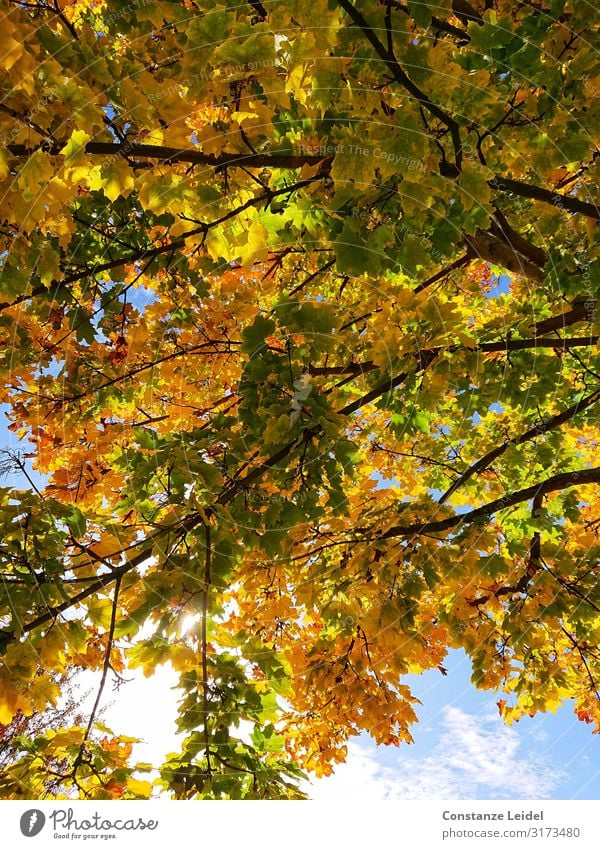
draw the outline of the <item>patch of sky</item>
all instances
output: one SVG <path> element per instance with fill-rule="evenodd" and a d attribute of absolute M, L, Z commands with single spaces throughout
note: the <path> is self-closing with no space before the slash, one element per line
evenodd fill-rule
<path fill-rule="evenodd" d="M 455 445 L 449 445 L 445 448 L 445 452 L 447 459 L 454 460 L 460 457 L 460 449 L 466 444 L 466 440 L 462 439 L 457 441 Z"/>
<path fill-rule="evenodd" d="M 102 108 L 109 122 L 113 122 L 117 114 L 114 104 L 109 103 L 102 107 Z M 106 128 L 111 134 L 116 141 L 121 141 L 114 128 L 110 123 L 106 123 Z M 118 129 L 125 135 L 131 126 L 132 126 L 130 122 L 126 122 Z"/>
<path fill-rule="evenodd" d="M 510 277 L 507 275 L 502 274 L 498 275 L 492 275 L 491 284 L 489 291 L 485 292 L 485 297 L 489 299 L 499 298 L 500 296 L 510 294 Z"/>
<path fill-rule="evenodd" d="M 36 369 L 34 373 L 36 378 L 46 375 L 50 375 L 57 378 L 63 367 L 64 363 L 55 356 L 53 356 L 48 365 L 44 366 L 40 364 Z"/>
<path fill-rule="evenodd" d="M 0 452 L 5 452 L 6 459 L 11 455 L 17 455 L 20 464 L 24 467 L 24 471 L 19 469 L 18 464 L 7 464 L 5 473 L 0 480 L 0 486 L 18 489 L 31 489 L 32 484 L 39 489 L 43 488 L 47 482 L 46 478 L 33 468 L 31 459 L 28 455 L 33 453 L 35 447 L 29 440 L 27 436 L 22 439 L 18 438 L 16 434 L 9 430 L 7 424 L 11 407 L 7 404 L 0 404 Z"/>
<path fill-rule="evenodd" d="M 158 299 L 156 292 L 142 285 L 138 284 L 135 286 L 128 290 L 128 300 L 133 306 L 142 311 L 148 306 L 156 302 Z"/>
<path fill-rule="evenodd" d="M 467 417 L 467 420 L 469 420 L 476 426 L 482 422 L 482 418 L 479 412 L 476 409 L 470 417 Z M 498 413 L 502 413 L 504 408 L 499 402 L 494 402 L 488 406 L 488 412 Z"/>
<path fill-rule="evenodd" d="M 386 489 L 400 486 L 400 481 L 396 477 L 388 478 L 384 477 L 380 472 L 375 471 L 369 477 L 377 482 L 376 490 Z"/>

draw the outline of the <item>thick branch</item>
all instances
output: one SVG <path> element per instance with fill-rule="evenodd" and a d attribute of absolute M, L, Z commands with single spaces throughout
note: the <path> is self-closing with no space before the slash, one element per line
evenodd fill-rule
<path fill-rule="evenodd" d="M 55 619 L 62 613 L 83 601 L 140 565 L 151 556 L 151 552 L 144 550 L 123 565 L 115 568 L 112 572 L 102 575 L 92 584 L 74 596 L 52 607 L 48 607 L 45 613 L 41 614 L 30 622 L 25 624 L 19 629 L 21 634 L 27 634 Z M 0 649 L 18 636 L 14 632 L 0 631 Z M 149 540 L 141 540 L 140 545 L 147 545 Z"/>
<path fill-rule="evenodd" d="M 513 339 L 500 340 L 496 342 L 484 343 L 470 347 L 453 344 L 446 347 L 439 346 L 433 349 L 425 349 L 411 353 L 427 365 L 439 354 L 445 351 L 456 353 L 462 350 L 485 353 L 496 353 L 543 348 L 567 349 L 579 347 L 588 347 L 598 342 L 598 337 L 590 337 L 574 338 L 547 338 Z M 309 365 L 308 372 L 313 376 L 360 375 L 373 371 L 377 367 L 371 360 L 359 362 L 352 362 L 339 366 L 317 366 Z M 395 387 L 394 380 L 403 379 L 407 376 L 403 374 L 390 379 L 390 391 Z"/>
<path fill-rule="evenodd" d="M 394 526 L 377 538 L 382 539 L 410 536 L 417 534 L 441 532 L 467 525 L 482 519 L 488 519 L 496 512 L 549 493 L 562 490 L 573 486 L 594 483 L 600 483 L 600 468 L 592 468 L 572 472 L 560 473 L 541 482 L 519 491 L 505 495 L 501 498 L 466 513 L 452 516 L 442 520 L 418 523 L 404 526 Z"/>
<path fill-rule="evenodd" d="M 414 290 L 413 290 L 415 294 L 419 293 L 440 280 L 446 277 L 455 270 L 463 267 L 469 264 L 473 257 L 470 251 L 466 251 L 468 252 L 426 280 L 416 286 Z"/>
<path fill-rule="evenodd" d="M 572 213 L 579 213 L 596 220 L 600 220 L 600 207 L 595 204 L 585 202 L 575 197 L 571 197 L 548 189 L 504 177 L 495 176 L 487 183 L 490 187 L 522 197 L 553 205 L 558 209 L 563 209 Z"/>
<path fill-rule="evenodd" d="M 320 424 L 304 430 L 301 440 L 290 441 L 277 452 L 242 478 L 237 480 L 219 496 L 214 504 L 223 505 L 229 502 L 240 492 L 260 478 L 268 470 L 287 457 L 294 447 L 320 433 L 322 429 Z M 588 346 L 598 341 L 598 336 L 581 339 L 549 339 L 503 340 L 499 342 L 485 343 L 475 347 L 471 350 L 487 353 L 505 352 L 543 347 L 568 349 L 569 347 Z M 349 403 L 337 411 L 337 415 L 352 415 L 364 406 L 400 386 L 412 372 L 403 372 L 378 384 L 371 390 L 355 401 Z M 454 345 L 447 349 L 439 348 L 417 352 L 419 363 L 415 372 L 421 371 L 429 366 L 442 350 L 454 352 L 460 350 L 464 346 Z M 353 373 L 357 366 L 352 366 Z"/>
<path fill-rule="evenodd" d="M 266 9 L 260 0 L 249 0 L 249 5 L 252 7 L 259 17 L 259 20 L 263 21 L 267 19 L 268 13 Z"/>
<path fill-rule="evenodd" d="M 431 19 L 431 26 L 438 32 L 443 32 L 458 38 L 461 44 L 466 44 L 470 42 L 471 38 L 467 31 L 459 28 L 442 19 L 432 16 Z M 409 6 L 401 3 L 396 0 L 390 0 L 391 7 L 400 11 L 412 18 L 411 10 Z"/>
<path fill-rule="evenodd" d="M 511 272 L 527 278 L 540 284 L 545 276 L 544 268 L 520 252 L 515 246 L 508 243 L 489 230 L 488 231 L 478 230 L 475 235 L 465 237 L 467 249 L 471 256 L 475 256 L 492 264 L 500 266 Z"/>
<path fill-rule="evenodd" d="M 575 302 L 570 310 L 548 318 L 533 325 L 534 333 L 538 335 L 547 333 L 565 328 L 581 321 L 592 321 L 598 304 L 591 298 L 588 299 L 580 300 Z"/>
<path fill-rule="evenodd" d="M 135 157 L 143 159 L 155 159 L 164 164 L 180 162 L 219 168 L 232 167 L 257 168 L 274 168 L 297 169 L 307 165 L 315 165 L 323 161 L 324 157 L 319 155 L 275 153 L 255 153 L 249 152 L 213 154 L 208 154 L 196 149 L 185 149 L 130 142 L 103 142 L 89 141 L 84 148 L 87 155 L 103 155 L 119 157 Z M 30 156 L 40 148 L 51 155 L 59 155 L 62 146 L 58 144 L 53 145 L 43 144 L 33 147 L 29 147 L 23 144 L 9 144 L 7 148 L 13 156 L 23 157 Z"/>
<path fill-rule="evenodd" d="M 228 355 L 234 353 L 231 346 L 242 344 L 225 340 L 209 340 L 198 345 L 178 350 L 148 363 L 144 363 L 116 377 L 109 379 L 97 386 L 87 386 L 84 391 L 72 396 L 64 396 L 59 399 L 61 403 L 74 402 L 109 387 L 130 379 L 146 370 L 154 368 L 166 362 L 190 355 L 202 354 L 207 356 Z M 223 346 L 222 349 L 216 346 Z"/>
<path fill-rule="evenodd" d="M 548 257 L 544 250 L 527 240 L 511 226 L 503 213 L 497 208 L 490 224 L 489 231 L 508 244 L 517 252 L 542 269 L 546 264 Z"/>
<path fill-rule="evenodd" d="M 596 345 L 599 341 L 600 337 L 596 336 L 591 336 L 587 337 L 579 337 L 560 339 L 548 338 L 520 339 L 509 339 L 498 342 L 486 343 L 476 346 L 472 350 L 485 353 L 506 352 L 521 350 L 541 348 L 550 348 L 566 350 L 578 347 L 588 347 Z M 459 350 L 460 346 L 453 346 L 449 350 L 454 351 Z"/>
<path fill-rule="evenodd" d="M 272 168 L 297 169 L 307 165 L 313 166 L 323 161 L 324 167 L 331 158 L 315 154 L 259 153 L 250 152 L 209 154 L 193 149 L 184 149 L 129 142 L 88 142 L 84 151 L 90 155 L 103 155 L 128 158 L 132 156 L 142 159 L 156 159 L 164 164 L 180 162 L 209 166 L 217 169 L 232 168 Z M 493 189 L 549 204 L 572 213 L 581 213 L 596 220 L 600 220 L 600 206 L 535 185 L 495 175 L 488 183 Z M 391 68 L 395 78 L 422 105 L 450 129 L 458 161 L 462 156 L 458 125 L 453 118 L 438 107 L 410 80 L 394 57 L 389 55 L 387 49 L 370 28 L 361 14 L 346 0 L 339 0 L 342 6 L 349 6 L 364 23 L 367 28 L 364 35 L 374 44 L 367 32 L 371 34 L 377 45 L 377 52 Z M 37 150 L 41 149 L 52 155 L 59 155 L 62 145 L 43 142 L 32 147 L 22 144 L 8 144 L 7 148 L 13 156 L 22 157 L 30 156 Z M 451 166 L 446 176 L 454 178 L 460 173 L 460 166 Z"/>

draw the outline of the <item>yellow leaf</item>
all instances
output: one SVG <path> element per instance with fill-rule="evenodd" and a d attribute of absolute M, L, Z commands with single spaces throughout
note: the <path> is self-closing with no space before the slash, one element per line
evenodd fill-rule
<path fill-rule="evenodd" d="M 0 179 L 6 178 L 9 173 L 8 157 L 7 152 L 5 149 L 0 148 Z"/>
<path fill-rule="evenodd" d="M 184 672 L 197 666 L 198 662 L 195 654 L 193 650 L 187 646 L 183 645 L 176 645 L 171 648 L 169 652 L 169 660 L 174 669 L 179 672 Z"/>
<path fill-rule="evenodd" d="M 46 186 L 54 175 L 54 170 L 47 155 L 42 150 L 37 150 L 28 158 L 19 173 L 17 180 L 18 187 L 23 191 L 27 191 L 37 195 L 39 191 L 40 186 Z"/>
<path fill-rule="evenodd" d="M 12 30 L 12 25 L 7 26 L 6 20 L 4 20 L 0 29 L 0 64 L 7 72 L 21 56 L 24 50 L 23 44 L 13 38 L 11 34 Z"/>
<path fill-rule="evenodd" d="M 271 420 L 271 421 L 264 431 L 263 436 L 263 445 L 269 445 L 278 444 L 285 441 L 289 437 L 290 423 L 290 419 L 289 415 L 283 414 L 276 419 Z"/>
<path fill-rule="evenodd" d="M 589 217 L 590 218 L 586 218 L 586 226 L 588 242 L 591 246 L 595 240 L 595 236 L 597 228 L 597 222 L 593 218 Z"/>
<path fill-rule="evenodd" d="M 41 249 L 38 258 L 36 269 L 42 283 L 46 286 L 50 286 L 54 280 L 58 278 L 60 271 L 59 255 L 54 250 L 50 244 L 46 242 Z"/>
<path fill-rule="evenodd" d="M 152 791 L 152 784 L 147 781 L 138 780 L 131 777 L 127 779 L 126 786 L 127 789 L 130 793 L 140 797 L 147 798 L 149 797 Z"/>
<path fill-rule="evenodd" d="M 232 247 L 226 236 L 225 229 L 221 227 L 210 230 L 205 241 L 206 250 L 211 258 L 215 260 L 223 259 L 228 262 L 234 258 L 235 252 Z"/>
<path fill-rule="evenodd" d="M 246 232 L 246 236 L 240 254 L 243 266 L 247 268 L 251 267 L 255 261 L 263 261 L 268 258 L 268 238 L 266 228 L 258 221 L 254 221 L 250 227 Z"/>
<path fill-rule="evenodd" d="M 41 711 L 45 710 L 48 704 L 55 705 L 60 694 L 60 689 L 56 682 L 48 675 L 44 675 L 34 680 L 30 692 L 31 701 L 34 707 L 37 711 Z"/>
<path fill-rule="evenodd" d="M 88 180 L 88 184 L 91 189 L 95 191 L 102 190 L 105 196 L 110 200 L 114 202 L 120 195 L 127 196 L 133 187 L 134 183 L 133 175 L 130 167 L 123 161 L 118 161 L 111 164 L 106 164 L 92 169 L 89 173 Z"/>
<path fill-rule="evenodd" d="M 110 624 L 112 609 L 112 601 L 108 599 L 94 599 L 90 604 L 88 608 L 88 613 L 90 620 L 93 624 L 108 628 Z"/>
<path fill-rule="evenodd" d="M 305 69 L 304 64 L 298 64 L 292 71 L 288 73 L 285 86 L 286 92 L 291 92 L 299 103 L 305 104 L 308 94 L 308 88 L 304 85 Z"/>
<path fill-rule="evenodd" d="M 75 130 L 71 135 L 70 139 L 60 152 L 65 158 L 65 164 L 70 164 L 85 151 L 85 147 L 91 136 L 83 130 Z"/>
<path fill-rule="evenodd" d="M 4 700 L 0 694 L 0 725 L 8 725 L 12 720 L 17 710 L 10 704 L 5 701 Z"/>
<path fill-rule="evenodd" d="M 4 670 L 4 674 L 0 678 L 0 724 L 4 725 L 8 725 L 19 711 L 26 715 L 30 715 L 33 709 L 31 704 L 24 692 L 15 685 L 15 681 L 12 680 L 7 670 Z"/>
<path fill-rule="evenodd" d="M 162 130 L 154 128 L 146 134 L 144 138 L 144 142 L 149 145 L 160 146 L 164 144 L 165 140 L 164 132 Z"/>
<path fill-rule="evenodd" d="M 459 181 L 460 188 L 462 189 L 462 202 L 463 206 L 467 211 L 473 208 L 477 204 L 484 206 L 489 203 L 492 195 L 491 187 L 488 184 L 487 177 L 480 168 L 470 168 L 463 171 L 460 176 Z"/>

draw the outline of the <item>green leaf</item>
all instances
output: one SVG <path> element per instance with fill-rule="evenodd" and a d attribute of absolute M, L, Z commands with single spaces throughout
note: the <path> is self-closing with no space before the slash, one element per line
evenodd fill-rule
<path fill-rule="evenodd" d="M 428 27 L 431 23 L 431 18 L 432 16 L 431 11 L 427 2 L 410 2 L 409 4 L 410 13 L 417 24 L 423 27 Z"/>
<path fill-rule="evenodd" d="M 242 350 L 250 355 L 254 355 L 264 347 L 265 342 L 265 338 L 273 333 L 275 329 L 275 323 L 261 315 L 258 315 L 251 326 L 244 329 L 242 335 L 244 341 L 242 346 Z"/>
<path fill-rule="evenodd" d="M 78 539 L 82 538 L 85 534 L 87 529 L 87 522 L 86 518 L 79 508 L 75 506 L 72 506 L 70 515 L 66 517 L 65 521 L 74 537 Z"/>

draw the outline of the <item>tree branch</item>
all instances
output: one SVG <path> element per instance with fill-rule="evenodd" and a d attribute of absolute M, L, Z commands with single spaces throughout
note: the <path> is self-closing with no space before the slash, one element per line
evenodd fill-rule
<path fill-rule="evenodd" d="M 116 385 L 141 373 L 162 364 L 187 355 L 202 354 L 207 356 L 228 355 L 235 353 L 231 348 L 232 345 L 241 345 L 241 342 L 233 342 L 229 340 L 209 340 L 198 345 L 178 350 L 148 363 L 144 363 L 123 374 L 108 380 L 97 386 L 89 386 L 82 392 L 76 395 L 63 397 L 59 399 L 61 403 L 65 403 L 77 401 L 108 387 Z M 216 349 L 217 344 L 225 346 L 223 350 Z"/>
<path fill-rule="evenodd" d="M 122 575 L 119 575 L 116 579 L 113 595 L 112 609 L 104 661 L 101 679 L 97 694 L 82 741 L 80 751 L 78 758 L 82 755 L 85 742 L 88 738 L 92 728 L 101 699 L 106 682 L 107 675 L 111 665 L 110 659 L 113 646 L 119 593 L 122 579 Z"/>
<path fill-rule="evenodd" d="M 442 520 L 418 523 L 404 526 L 395 526 L 373 539 L 386 539 L 401 536 L 451 530 L 460 526 L 470 524 L 481 519 L 487 519 L 498 511 L 551 492 L 560 491 L 572 486 L 593 483 L 600 483 L 600 468 L 592 468 L 571 472 L 560 473 L 541 482 L 519 491 L 505 495 L 501 498 L 473 510 L 467 513 L 455 515 Z"/>
<path fill-rule="evenodd" d="M 507 178 L 496 176 L 487 182 L 491 188 L 510 193 L 522 197 L 552 205 L 558 209 L 563 209 L 572 213 L 579 213 L 596 220 L 600 220 L 600 206 L 582 201 L 575 197 L 571 197 L 552 190 Z"/>
<path fill-rule="evenodd" d="M 599 336 L 588 336 L 590 337 L 555 338 L 511 339 L 503 340 L 499 342 L 485 343 L 476 346 L 471 350 L 485 353 L 504 352 L 541 348 L 550 348 L 566 350 L 578 347 L 590 347 L 596 345 L 600 338 Z M 454 351 L 459 350 L 461 346 L 453 346 L 447 350 Z"/>
<path fill-rule="evenodd" d="M 514 273 L 539 283 L 543 281 L 545 274 L 544 267 L 539 265 L 523 254 L 514 246 L 490 230 L 486 231 L 479 230 L 473 235 L 465 236 L 465 243 L 471 257 L 477 257 L 494 265 L 498 265 Z"/>
<path fill-rule="evenodd" d="M 470 42 L 471 38 L 467 31 L 459 28 L 442 19 L 432 16 L 431 19 L 431 25 L 434 30 L 451 35 L 459 39 L 462 44 L 466 44 Z M 395 0 L 390 0 L 390 4 L 393 8 L 398 10 L 412 18 L 410 7 Z"/>
<path fill-rule="evenodd" d="M 86 154 L 156 159 L 164 164 L 180 162 L 210 166 L 219 169 L 232 167 L 251 168 L 285 168 L 298 169 L 306 165 L 314 166 L 322 162 L 325 170 L 332 158 L 313 154 L 259 153 L 248 152 L 215 154 L 207 154 L 198 150 L 126 142 L 88 142 L 84 149 Z M 457 162 L 462 162 L 462 144 L 457 123 L 453 118 L 438 107 L 411 81 L 394 57 L 389 55 L 387 49 L 368 25 L 363 16 L 346 0 L 339 0 L 341 6 L 351 8 L 358 19 L 364 22 L 365 35 L 381 57 L 391 69 L 395 79 L 425 108 L 442 122 L 451 131 Z M 572 213 L 581 213 L 596 220 L 600 220 L 600 206 L 535 185 L 495 175 L 488 182 L 491 188 L 548 204 Z M 37 150 L 43 150 L 51 155 L 58 155 L 64 145 L 44 142 L 32 147 L 22 144 L 8 144 L 7 148 L 13 156 L 22 157 L 30 156 Z M 444 176 L 457 177 L 461 166 L 457 164 Z"/>
<path fill-rule="evenodd" d="M 429 278 L 418 285 L 413 290 L 415 294 L 419 293 L 440 280 L 446 277 L 455 270 L 463 267 L 470 263 L 474 256 L 468 251 L 468 252 Z"/>
<path fill-rule="evenodd" d="M 256 168 L 272 168 L 299 169 L 305 165 L 314 166 L 323 161 L 325 157 L 318 155 L 301 154 L 240 152 L 236 153 L 208 154 L 196 149 L 186 149 L 130 142 L 105 142 L 89 141 L 83 151 L 89 155 L 102 155 L 118 157 L 134 157 L 146 159 L 155 159 L 164 164 L 171 164 L 179 162 L 213 167 L 220 169 L 231 167 Z M 26 157 L 41 149 L 51 155 L 59 155 L 63 145 L 43 143 L 33 147 L 14 143 L 6 146 L 13 156 Z M 35 128 L 37 132 L 43 133 L 43 130 Z"/>
<path fill-rule="evenodd" d="M 151 551 L 144 550 L 127 562 L 106 575 L 102 575 L 92 584 L 74 596 L 53 607 L 49 607 L 45 613 L 40 615 L 30 622 L 23 625 L 19 630 L 20 634 L 25 635 L 48 622 L 57 618 L 60 614 L 73 607 L 129 572 L 152 556 Z M 2 630 L 0 634 L 0 650 L 18 636 L 15 632 Z M 140 540 L 140 545 L 147 545 L 148 539 Z"/>
<path fill-rule="evenodd" d="M 505 441 L 502 445 L 498 446 L 486 454 L 468 468 L 447 490 L 439 499 L 437 503 L 442 504 L 458 489 L 474 475 L 480 473 L 486 469 L 512 445 L 521 445 L 543 434 L 560 426 L 581 412 L 600 400 L 600 390 L 582 399 L 563 412 L 552 417 L 543 424 L 529 429 L 519 436 Z"/>
<path fill-rule="evenodd" d="M 383 538 L 414 533 L 449 529 L 463 522 L 473 521 L 478 518 L 489 515 L 497 510 L 534 496 L 540 485 L 543 492 L 554 490 L 545 488 L 565 478 L 586 482 L 600 480 L 600 470 L 593 469 L 557 476 L 542 484 L 492 503 L 467 514 L 451 517 L 440 522 L 425 523 L 390 529 Z M 109 574 L 101 576 L 92 584 L 73 597 L 51 608 L 19 629 L 19 634 L 27 634 L 84 600 L 122 575 L 126 574 L 152 556 L 152 548 L 148 549 L 148 543 L 171 531 L 170 527 L 160 529 L 152 536 L 140 541 L 146 549 Z M 238 494 L 261 478 L 267 471 L 289 456 L 292 449 L 322 432 L 322 425 L 316 424 L 303 431 L 301 438 L 290 441 L 269 458 L 242 477 L 229 484 L 214 501 L 210 510 L 226 505 Z M 558 339 L 508 340 L 480 345 L 475 350 L 498 352 L 543 346 L 558 348 L 594 344 L 598 337 L 587 339 Z M 337 411 L 337 415 L 351 415 L 366 404 L 398 387 L 412 372 L 404 372 L 379 384 L 360 398 Z M 417 371 L 421 371 L 431 363 L 442 349 L 419 351 Z M 204 520 L 194 512 L 177 525 L 183 531 L 190 531 Z M 18 636 L 13 631 L 0 631 L 0 649 Z M 452 346 L 451 350 L 459 350 L 462 346 Z"/>
<path fill-rule="evenodd" d="M 360 29 L 377 54 L 387 66 L 396 81 L 429 112 L 446 126 L 451 134 L 454 150 L 456 170 L 460 172 L 462 164 L 462 145 L 458 123 L 446 112 L 434 103 L 408 76 L 397 60 L 393 52 L 385 46 L 359 10 L 348 0 L 338 0 L 339 5 Z"/>
<path fill-rule="evenodd" d="M 533 329 L 536 335 L 540 335 L 565 328 L 581 321 L 592 321 L 597 306 L 596 301 L 591 298 L 580 300 L 574 302 L 571 310 L 550 317 L 533 325 Z"/>

